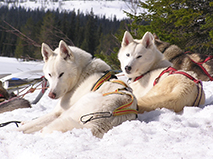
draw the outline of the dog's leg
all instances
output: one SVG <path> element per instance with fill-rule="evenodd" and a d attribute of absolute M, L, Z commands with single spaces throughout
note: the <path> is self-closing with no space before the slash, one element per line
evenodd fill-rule
<path fill-rule="evenodd" d="M 62 115 L 47 126 L 42 129 L 41 132 L 43 135 L 51 133 L 54 131 L 67 132 L 65 131 L 72 130 L 74 128 L 83 128 L 83 126 L 84 125 L 80 124 L 80 121 L 78 122 L 71 118 L 70 116 Z"/>
<path fill-rule="evenodd" d="M 173 93 L 166 95 L 165 94 L 152 96 L 151 97 L 147 95 L 139 99 L 138 100 L 138 109 L 139 113 L 144 113 L 146 111 L 150 111 L 154 110 L 158 108 L 165 108 L 173 110 L 176 112 L 177 112 L 181 111 L 186 104 L 185 105 L 184 99 L 182 99 L 176 94 L 171 94 Z"/>
<path fill-rule="evenodd" d="M 188 79 L 187 79 L 183 76 L 178 76 L 174 75 L 176 76 L 175 78 L 171 76 L 165 79 L 161 82 L 156 85 L 144 96 L 137 99 L 138 103 L 139 113 L 143 113 L 145 111 L 149 111 L 154 110 L 158 108 L 165 108 L 173 110 L 176 112 L 178 112 L 182 110 L 184 106 L 193 106 L 193 102 L 194 103 L 199 92 L 198 93 L 197 85 L 192 81 Z M 202 95 L 200 104 L 204 104 L 205 100 L 205 96 L 203 91 L 201 88 Z"/>
<path fill-rule="evenodd" d="M 33 133 L 42 129 L 42 128 L 46 126 L 54 120 L 61 114 L 59 113 L 53 112 L 51 113 L 50 113 L 46 115 L 31 121 L 24 124 L 25 125 L 20 126 L 18 130 L 23 132 L 24 133 Z"/>

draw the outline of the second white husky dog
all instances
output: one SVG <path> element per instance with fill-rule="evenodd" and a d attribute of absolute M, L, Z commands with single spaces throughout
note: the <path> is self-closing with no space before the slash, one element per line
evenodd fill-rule
<path fill-rule="evenodd" d="M 114 126 L 116 126 L 127 120 L 136 119 L 136 113 L 137 101 L 127 87 L 122 84 L 116 82 L 118 81 L 105 81 L 98 89 L 94 89 L 93 86 L 98 86 L 97 80 L 108 77 L 103 76 L 103 72 L 109 70 L 110 68 L 106 63 L 99 59 L 93 59 L 90 54 L 76 47 L 68 47 L 64 41 L 60 41 L 59 46 L 55 51 L 51 50 L 48 45 L 42 43 L 42 53 L 45 63 L 43 71 L 50 84 L 50 90 L 49 97 L 53 99 L 59 99 L 59 101 L 53 112 L 32 121 L 26 123 L 20 127 L 20 131 L 27 133 L 32 133 L 40 130 L 44 134 L 53 132 L 54 130 L 63 132 L 77 128 L 89 128 L 95 136 L 100 137 L 106 132 Z"/>
<path fill-rule="evenodd" d="M 178 71 L 169 66 L 173 66 L 169 61 L 165 60 L 163 55 L 156 47 L 154 42 L 154 38 L 152 34 L 148 32 L 145 34 L 141 40 L 133 39 L 129 32 L 125 32 L 120 49 L 118 55 L 121 64 L 121 68 L 127 77 L 131 79 L 130 86 L 133 90 L 133 94 L 137 97 L 139 113 L 143 113 L 145 111 L 150 111 L 155 109 L 164 107 L 178 112 L 182 110 L 184 106 L 196 106 L 200 104 L 204 104 L 205 100 L 205 96 L 200 82 L 190 75 L 185 73 L 186 72 Z"/>

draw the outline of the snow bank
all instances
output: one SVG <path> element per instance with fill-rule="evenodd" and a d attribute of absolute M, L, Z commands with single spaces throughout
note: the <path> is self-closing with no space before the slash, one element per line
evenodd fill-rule
<path fill-rule="evenodd" d="M 55 132 L 42 138 L 39 133 L 31 134 L 24 134 L 21 132 L 17 132 L 15 124 L 9 125 L 0 129 L 0 153 L 1 159 L 56 159 L 60 158 L 75 159 L 114 159 L 151 158 L 166 159 L 164 158 L 178 159 L 182 158 L 187 159 L 209 159 L 213 158 L 213 88 L 213 82 L 203 82 L 204 88 L 206 95 L 206 102 L 204 106 L 198 107 L 185 107 L 183 112 L 177 114 L 172 111 L 165 109 L 160 109 L 139 115 L 138 120 L 125 122 L 106 133 L 102 139 L 94 137 L 88 129 L 76 129 L 66 132 L 67 133 Z M 0 123 L 13 120 L 30 120 L 43 115 L 51 111 L 57 103 L 57 100 L 53 100 L 47 97 L 48 90 L 40 101 L 30 109 L 29 108 L 19 109 L 13 111 L 0 114 Z M 32 94 L 29 94 L 25 97 L 30 100 L 34 99 L 36 93 Z M 14 68 L 16 67 L 14 63 Z"/>

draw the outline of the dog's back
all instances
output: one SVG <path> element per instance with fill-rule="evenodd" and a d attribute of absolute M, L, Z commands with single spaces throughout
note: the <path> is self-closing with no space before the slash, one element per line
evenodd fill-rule
<path fill-rule="evenodd" d="M 213 56 L 210 56 L 209 60 L 205 61 L 209 56 L 205 55 L 206 54 L 191 53 L 190 52 L 186 54 L 191 58 L 191 59 L 197 63 L 202 63 L 202 65 L 210 75 L 212 78 L 213 76 Z"/>
<path fill-rule="evenodd" d="M 159 51 L 161 51 L 164 55 L 165 59 L 166 59 L 173 63 L 173 67 L 178 70 L 192 71 L 196 73 L 198 79 L 202 80 L 203 81 L 208 81 L 209 79 L 208 75 L 203 71 L 202 67 L 211 75 L 209 76 L 213 76 L 213 59 L 209 60 L 208 61 L 203 63 L 201 67 L 200 67 L 197 63 L 203 62 L 207 57 L 206 55 L 195 53 L 187 53 L 187 54 L 180 48 L 176 45 L 172 45 L 166 42 L 160 40 L 158 36 L 155 33 L 154 35 L 155 39 L 155 43 Z"/>
<path fill-rule="evenodd" d="M 12 111 L 19 108 L 31 108 L 30 102 L 29 101 L 22 98 L 18 98 L 13 100 L 12 100 L 2 103 L 0 103 L 0 113 L 3 113 L 8 111 Z"/>

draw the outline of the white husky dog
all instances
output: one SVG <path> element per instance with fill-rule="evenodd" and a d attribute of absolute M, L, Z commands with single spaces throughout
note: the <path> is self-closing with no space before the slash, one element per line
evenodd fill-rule
<path fill-rule="evenodd" d="M 161 52 L 159 52 L 155 45 L 153 36 L 149 31 L 144 35 L 142 39 L 138 40 L 134 39 L 129 32 L 125 32 L 122 42 L 121 47 L 118 54 L 118 58 L 121 64 L 121 69 L 130 80 L 130 86 L 133 90 L 133 94 L 137 97 L 139 113 L 143 113 L 145 111 L 150 111 L 155 109 L 164 107 L 178 112 L 182 110 L 184 106 L 197 106 L 205 103 L 205 97 L 201 82 L 197 80 L 193 77 L 185 72 L 177 71 L 171 67 L 173 65 L 168 61 L 166 60 Z"/>
<path fill-rule="evenodd" d="M 114 126 L 116 126 L 127 120 L 131 120 L 136 119 L 137 102 L 131 92 L 125 84 L 120 81 L 114 80 L 104 82 L 98 89 L 94 89 L 93 86 L 98 86 L 102 81 L 103 83 L 105 77 L 103 72 L 111 68 L 106 63 L 99 59 L 92 58 L 90 54 L 76 47 L 71 47 L 61 40 L 58 47 L 54 52 L 49 47 L 49 46 L 43 43 L 41 50 L 45 63 L 43 71 L 50 84 L 50 88 L 49 97 L 53 99 L 59 99 L 59 101 L 55 108 L 51 113 L 39 118 L 23 124 L 19 129 L 25 133 L 32 133 L 40 130 L 43 134 L 50 133 L 56 130 L 64 132 L 76 128 L 90 128 L 94 136 L 101 137 L 106 132 Z M 111 76 L 108 72 L 106 76 Z M 96 81 L 100 81 L 97 84 Z"/>

